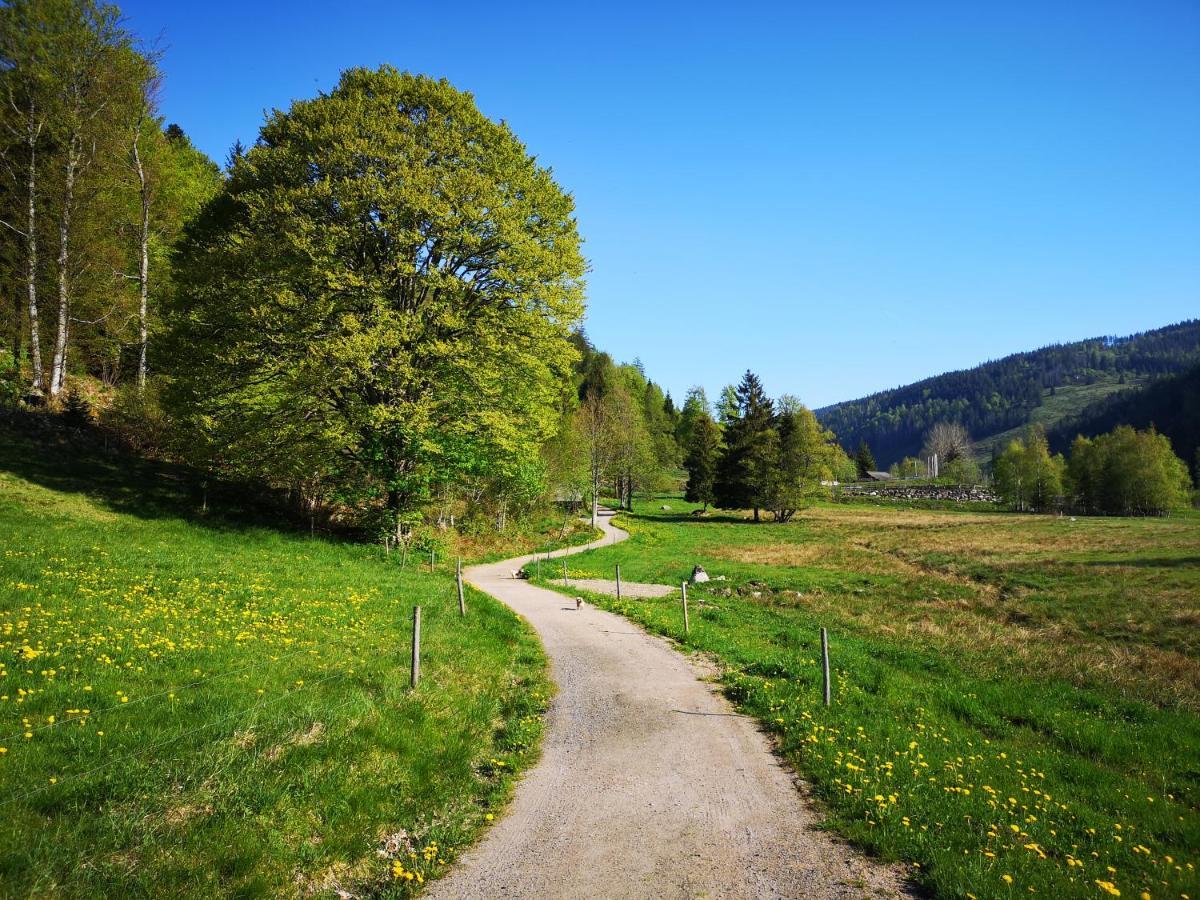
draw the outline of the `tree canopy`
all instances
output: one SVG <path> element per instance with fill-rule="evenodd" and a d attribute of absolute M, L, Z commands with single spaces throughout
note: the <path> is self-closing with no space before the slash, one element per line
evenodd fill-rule
<path fill-rule="evenodd" d="M 483 117 L 470 95 L 438 80 L 385 68 L 348 70 L 333 91 L 270 115 L 256 144 L 235 160 L 227 186 L 191 228 L 177 268 L 181 291 L 172 312 L 173 345 L 180 350 L 170 399 L 200 444 L 220 448 L 230 464 L 290 482 L 315 474 L 340 495 L 381 495 L 395 523 L 427 498 L 436 482 L 457 477 L 519 482 L 554 427 L 557 396 L 576 356 L 568 335 L 582 314 L 584 264 L 571 201 L 506 126 Z"/>

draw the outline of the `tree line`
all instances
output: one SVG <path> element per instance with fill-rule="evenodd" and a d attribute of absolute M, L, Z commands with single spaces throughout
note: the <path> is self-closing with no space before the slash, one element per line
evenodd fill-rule
<path fill-rule="evenodd" d="M 173 289 L 169 254 L 184 225 L 221 185 L 220 169 L 193 147 L 179 126 L 165 126 L 157 108 L 161 79 L 157 55 L 123 27 L 117 7 L 78 0 L 11 0 L 0 11 L 0 223 L 6 236 L 0 252 L 0 285 L 8 300 L 5 311 L 8 353 L 0 366 L 0 390 L 35 402 L 62 398 L 71 372 L 87 373 L 109 387 L 127 384 L 143 391 L 149 376 L 151 337 L 159 330 L 162 305 Z"/>
<path fill-rule="evenodd" d="M 1067 456 L 1052 453 L 1044 431 L 1040 426 L 1031 426 L 1023 440 L 1015 440 L 994 460 L 994 485 L 999 496 L 1015 510 L 1038 512 L 1061 510 L 1108 515 L 1162 515 L 1187 506 L 1192 498 L 1192 482 L 1186 465 L 1173 451 L 1170 440 L 1152 427 L 1143 432 L 1122 424 L 1110 432 L 1093 438 L 1077 436 Z"/>
<path fill-rule="evenodd" d="M 727 509 L 752 509 L 754 520 L 760 522 L 762 510 L 768 510 L 776 521 L 788 522 L 796 512 L 818 497 L 827 496 L 834 479 L 854 479 L 857 469 L 828 430 L 822 428 L 811 411 L 789 394 L 772 401 L 756 374 L 748 370 L 738 384 L 723 390 L 715 419 L 702 388 L 693 389 L 685 402 L 681 418 L 680 440 L 685 450 L 686 500 Z"/>

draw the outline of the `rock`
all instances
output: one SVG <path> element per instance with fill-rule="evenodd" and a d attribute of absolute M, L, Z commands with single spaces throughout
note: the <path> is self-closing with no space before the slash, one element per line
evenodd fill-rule
<path fill-rule="evenodd" d="M 671 506 L 665 504 L 660 506 L 660 510 L 664 511 L 668 511 L 671 510 Z"/>
<path fill-rule="evenodd" d="M 693 569 L 690 579 L 690 582 L 694 584 L 703 583 L 710 581 L 710 578 L 702 566 L 696 565 Z"/>
<path fill-rule="evenodd" d="M 726 581 L 727 577 L 728 576 L 722 575 L 716 576 L 711 579 L 714 581 L 719 581 L 721 582 Z"/>

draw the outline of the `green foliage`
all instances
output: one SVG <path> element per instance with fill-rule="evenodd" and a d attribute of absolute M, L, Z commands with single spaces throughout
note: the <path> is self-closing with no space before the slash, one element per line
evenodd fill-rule
<path fill-rule="evenodd" d="M 766 504 L 772 511 L 776 521 L 787 522 L 800 509 L 817 497 L 827 497 L 829 492 L 821 483 L 833 477 L 837 461 L 832 433 L 822 430 L 814 414 L 797 402 L 777 416 L 775 426 L 775 457 L 770 468 Z"/>
<path fill-rule="evenodd" d="M 981 483 L 982 476 L 979 466 L 971 456 L 957 456 L 944 466 L 939 463 L 939 481 L 946 483 L 960 485 L 973 485 Z"/>
<path fill-rule="evenodd" d="M 771 467 L 778 448 L 773 429 L 773 406 L 757 376 L 748 370 L 734 392 L 736 410 L 723 410 L 725 449 L 719 462 L 715 487 L 716 506 L 727 509 L 753 509 L 756 521 L 767 502 Z"/>
<path fill-rule="evenodd" d="M 1024 441 L 1013 441 L 995 461 L 993 476 L 996 492 L 1011 507 L 1019 511 L 1043 512 L 1053 508 L 1062 500 L 1065 463 L 1061 455 L 1050 455 L 1044 431 L 1038 426 L 1030 426 Z"/>
<path fill-rule="evenodd" d="M 575 355 L 568 334 L 582 313 L 582 258 L 570 200 L 506 127 L 480 114 L 471 97 L 446 83 L 385 68 L 348 70 L 332 92 L 271 114 L 256 145 L 236 160 L 226 190 L 191 229 L 176 272 L 183 296 L 173 309 L 172 349 L 177 351 L 170 402 L 207 463 L 288 483 L 315 477 L 348 503 L 383 498 L 396 516 L 425 503 L 436 484 L 465 479 L 520 480 L 557 424 L 555 408 Z"/>
<path fill-rule="evenodd" d="M 688 429 L 689 439 L 685 464 L 688 474 L 685 498 L 689 501 L 702 503 L 705 510 L 715 501 L 715 486 L 718 460 L 721 448 L 721 431 L 706 409 L 696 409 L 689 423 Z"/>
<path fill-rule="evenodd" d="M 1066 450 L 1077 435 L 1094 437 L 1111 431 L 1119 425 L 1127 425 L 1140 429 L 1154 428 L 1169 439 L 1175 453 L 1185 460 L 1194 460 L 1200 451 L 1200 364 L 1185 372 L 1159 378 L 1142 387 L 1111 394 L 1086 406 L 1076 415 L 1047 430 L 1051 448 Z M 1200 466 L 1193 471 L 1194 479 L 1200 480 Z"/>
<path fill-rule="evenodd" d="M 1159 515 L 1186 507 L 1191 500 L 1192 482 L 1185 463 L 1174 454 L 1169 439 L 1152 429 L 1142 432 L 1127 426 L 1119 426 L 1113 431 L 1092 440 L 1079 436 L 1072 446 L 1067 474 L 1073 501 L 1085 512 L 1121 515 Z"/>
<path fill-rule="evenodd" d="M 483 830 L 509 794 L 515 775 L 535 759 L 549 683 L 538 641 L 516 616 L 486 595 L 471 590 L 466 619 L 459 617 L 451 567 L 441 564 L 433 574 L 413 556 L 402 570 L 397 552 L 305 537 L 225 520 L 200 522 L 191 515 L 192 499 L 168 470 L 126 458 L 80 457 L 6 433 L 0 439 L 0 720 L 0 801 L 5 805 L 0 847 L 0 893 L 68 898 L 281 896 L 327 892 L 332 871 L 341 887 L 359 896 L 411 897 L 377 853 L 382 837 L 406 830 L 419 849 L 436 840 L 441 861 L 400 859 L 428 879 L 440 875 Z M 422 684 L 409 692 L 405 668 L 413 604 L 423 606 Z"/>
<path fill-rule="evenodd" d="M 902 478 L 912 478 L 923 477 L 927 474 L 926 465 L 921 459 L 909 456 L 904 458 L 898 462 L 892 464 L 889 468 L 890 474 Z"/>
<path fill-rule="evenodd" d="M 876 470 L 876 460 L 869 446 L 865 440 L 861 440 L 856 450 L 854 459 L 859 477 L 866 477 L 867 473 Z"/>
<path fill-rule="evenodd" d="M 912 384 L 817 410 L 822 425 L 833 430 L 845 447 L 854 446 L 861 440 L 870 439 L 875 454 L 884 465 L 919 451 L 926 431 L 938 422 L 959 422 L 978 440 L 989 440 L 1001 433 L 1030 423 L 1051 389 L 1110 383 L 1115 390 L 1121 377 L 1136 379 L 1180 372 L 1195 365 L 1200 357 L 1200 320 L 1189 321 L 1123 338 L 1100 337 L 1013 355 L 969 369 L 928 378 Z M 1061 417 L 1080 410 L 1077 400 L 1075 406 L 1061 405 L 1057 413 Z M 1070 431 L 1064 444 L 1077 432 Z M 1118 423 L 1105 424 L 1103 431 Z"/>

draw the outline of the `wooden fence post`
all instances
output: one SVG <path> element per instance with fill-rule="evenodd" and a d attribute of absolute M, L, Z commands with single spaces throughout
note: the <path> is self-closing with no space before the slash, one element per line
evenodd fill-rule
<path fill-rule="evenodd" d="M 540 581 L 541 573 L 541 557 L 540 553 L 536 555 L 536 569 L 537 577 Z"/>
<path fill-rule="evenodd" d="M 616 564 L 615 568 L 616 578 L 616 598 L 619 603 L 621 600 L 621 582 L 620 565 Z"/>
<path fill-rule="evenodd" d="M 568 575 L 568 569 L 566 560 L 564 558 L 563 563 L 563 582 L 564 586 L 569 586 Z"/>
<path fill-rule="evenodd" d="M 681 583 L 681 592 L 682 608 L 685 634 L 690 633 L 690 625 L 688 612 L 687 589 L 687 582 Z"/>
<path fill-rule="evenodd" d="M 435 548 L 431 547 L 430 552 L 430 571 L 433 572 L 435 567 L 435 555 L 436 553 Z"/>
<path fill-rule="evenodd" d="M 465 604 L 461 557 L 457 559 L 456 572 L 456 576 L 457 588 L 460 616 L 466 616 Z"/>
<path fill-rule="evenodd" d="M 820 631 L 822 655 L 823 681 L 823 702 L 826 707 L 831 706 L 830 656 L 829 658 L 828 636 L 827 629 L 823 626 Z"/>
<path fill-rule="evenodd" d="M 413 690 L 418 686 L 420 677 L 420 648 L 421 626 L 421 606 L 415 606 L 413 610 L 413 627 L 410 680 L 410 686 Z"/>

